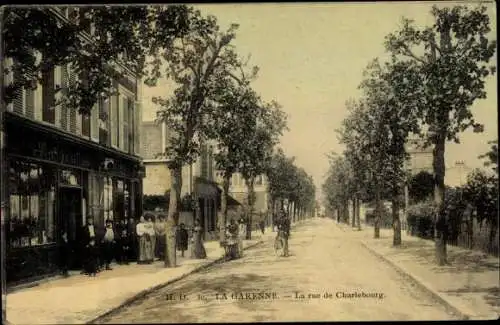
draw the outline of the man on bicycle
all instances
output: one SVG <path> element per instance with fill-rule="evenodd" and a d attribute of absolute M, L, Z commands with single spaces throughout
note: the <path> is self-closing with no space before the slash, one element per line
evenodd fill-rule
<path fill-rule="evenodd" d="M 290 233 L 290 221 L 288 217 L 284 211 L 282 211 L 282 214 L 280 219 L 278 222 L 278 236 L 282 237 L 283 242 L 283 246 L 284 256 L 288 256 L 288 240 Z"/>

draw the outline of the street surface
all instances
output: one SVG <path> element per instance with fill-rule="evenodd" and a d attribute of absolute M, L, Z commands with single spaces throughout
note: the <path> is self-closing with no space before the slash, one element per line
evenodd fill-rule
<path fill-rule="evenodd" d="M 456 319 L 426 293 L 413 285 L 388 265 L 374 256 L 354 237 L 339 229 L 331 219 L 311 219 L 293 228 L 289 244 L 291 257 L 276 257 L 273 250 L 273 240 L 269 239 L 258 247 L 245 251 L 244 258 L 214 266 L 157 291 L 101 320 L 102 323 L 167 323 L 232 322 L 300 321 L 434 320 Z"/>

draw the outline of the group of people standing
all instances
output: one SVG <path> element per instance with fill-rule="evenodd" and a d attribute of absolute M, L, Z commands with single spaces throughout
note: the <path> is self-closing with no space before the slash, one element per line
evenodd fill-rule
<path fill-rule="evenodd" d="M 111 270 L 111 263 L 114 259 L 119 264 L 128 264 L 135 261 L 139 264 L 152 264 L 156 259 L 164 261 L 166 244 L 166 224 L 164 215 L 159 215 L 156 219 L 150 214 L 141 217 L 136 224 L 133 219 L 122 220 L 115 224 L 112 220 L 106 220 L 104 229 L 94 225 L 94 219 L 89 216 L 86 223 L 82 228 L 79 235 L 79 247 L 78 252 L 73 252 L 82 257 L 81 263 L 83 268 L 82 273 L 92 276 L 103 270 Z M 206 258 L 206 253 L 203 243 L 203 230 L 197 218 L 192 229 L 191 258 Z M 190 235 L 184 224 L 180 224 L 176 232 L 176 250 L 180 251 L 182 258 L 188 249 Z M 63 231 L 62 236 L 61 255 L 62 272 L 67 276 L 72 253 L 67 234 Z"/>
<path fill-rule="evenodd" d="M 80 232 L 80 255 L 83 257 L 82 261 L 83 267 L 82 273 L 94 276 L 99 272 L 103 270 L 111 270 L 110 264 L 114 258 L 118 264 L 128 264 L 132 261 L 137 260 L 137 247 L 136 226 L 133 219 L 123 220 L 116 224 L 111 220 L 106 220 L 104 229 L 101 229 L 95 225 L 93 218 L 89 216 L 85 225 Z M 67 264 L 67 258 L 63 258 L 68 254 L 62 254 L 63 264 Z M 63 273 L 67 273 L 67 267 L 63 267 Z"/>

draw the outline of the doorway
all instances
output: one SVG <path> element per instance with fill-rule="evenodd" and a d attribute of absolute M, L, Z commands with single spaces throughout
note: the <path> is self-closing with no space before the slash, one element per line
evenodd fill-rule
<path fill-rule="evenodd" d="M 83 225 L 82 212 L 82 191 L 80 187 L 60 187 L 59 192 L 59 213 L 60 227 L 61 231 L 65 231 L 67 234 L 69 247 L 72 252 L 69 264 L 70 269 L 79 269 L 82 264 L 81 255 L 81 249 L 79 244 L 80 240 L 80 229 Z"/>

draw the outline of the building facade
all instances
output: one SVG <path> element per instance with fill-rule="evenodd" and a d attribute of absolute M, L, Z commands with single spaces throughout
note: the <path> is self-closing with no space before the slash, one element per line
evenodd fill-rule
<path fill-rule="evenodd" d="M 432 146 L 425 148 L 423 146 L 423 142 L 420 138 L 412 137 L 407 141 L 406 149 L 409 154 L 409 158 L 406 165 L 406 169 L 413 175 L 415 175 L 423 171 L 433 174 L 433 151 Z"/>
<path fill-rule="evenodd" d="M 93 108 L 90 115 L 81 115 L 76 108 L 69 108 L 57 104 L 60 94 L 54 90 L 67 87 L 78 78 L 69 66 L 57 66 L 43 75 L 44 83 L 38 85 L 36 90 L 23 89 L 17 93 L 15 100 L 4 109 L 5 155 L 1 165 L 8 170 L 4 188 L 9 199 L 5 222 L 6 244 L 6 264 L 7 281 L 14 282 L 58 272 L 58 253 L 63 232 L 67 232 L 70 245 L 78 252 L 79 228 L 84 225 L 87 216 L 93 216 L 96 225 L 103 227 L 106 219 L 117 220 L 125 218 L 136 218 L 142 213 L 142 182 L 143 168 L 140 156 L 140 130 L 141 110 L 140 101 L 141 83 L 132 72 L 125 67 L 115 66 L 122 72 L 123 78 L 114 82 L 118 92 L 109 98 L 102 98 Z M 63 22 L 69 17 L 68 9 L 53 9 L 53 14 Z M 17 77 L 12 74 L 4 74 L 4 83 L 9 84 Z M 81 256 L 75 255 L 75 267 L 79 264 Z M 9 66 L 14 63 L 6 57 L 4 65 Z"/>
<path fill-rule="evenodd" d="M 213 144 L 208 142 L 202 145 L 201 155 L 193 164 L 184 166 L 182 172 L 182 182 L 181 197 L 189 195 L 196 201 L 196 208 L 191 214 L 187 213 L 182 213 L 179 221 L 191 226 L 195 219 L 199 217 L 201 225 L 204 229 L 204 234 L 206 241 L 216 237 L 217 227 L 216 221 L 218 208 L 220 204 L 220 190 L 214 180 L 214 173 Z M 144 121 L 142 124 L 142 132 L 143 136 L 141 146 L 146 176 L 143 183 L 144 195 L 165 195 L 170 190 L 171 180 L 170 171 L 167 164 L 168 160 L 162 155 L 167 144 L 167 140 L 170 133 L 165 123 L 157 123 L 153 121 Z"/>
<path fill-rule="evenodd" d="M 267 180 L 265 175 L 259 175 L 255 180 L 254 184 L 255 200 L 254 208 L 253 212 L 254 214 L 252 222 L 258 222 L 262 218 L 269 217 L 263 220 L 270 223 L 269 218 L 271 216 L 267 216 L 269 200 L 267 185 Z M 241 173 L 238 172 L 233 174 L 230 180 L 229 195 L 241 204 L 248 202 L 248 188 Z M 215 174 L 216 180 L 220 187 L 222 187 L 223 178 L 223 172 L 218 170 Z"/>

